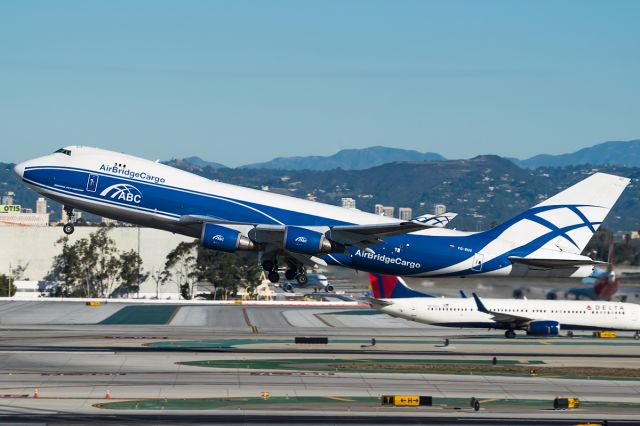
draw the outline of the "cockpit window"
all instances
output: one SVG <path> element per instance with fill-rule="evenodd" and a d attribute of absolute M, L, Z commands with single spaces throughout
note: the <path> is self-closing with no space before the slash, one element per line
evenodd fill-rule
<path fill-rule="evenodd" d="M 61 148 L 57 150 L 56 149 L 55 153 L 62 153 L 66 155 L 71 156 L 71 151 L 63 148 Z"/>

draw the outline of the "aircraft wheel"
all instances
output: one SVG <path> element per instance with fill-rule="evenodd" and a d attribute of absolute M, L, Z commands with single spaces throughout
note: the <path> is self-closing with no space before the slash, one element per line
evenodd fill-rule
<path fill-rule="evenodd" d="M 309 280 L 306 274 L 301 274 L 297 276 L 296 279 L 298 283 L 303 285 L 308 283 Z"/>
<path fill-rule="evenodd" d="M 567 337 L 569 338 L 573 338 L 574 336 L 573 331 L 568 331 L 567 333 Z"/>
<path fill-rule="evenodd" d="M 288 292 L 292 292 L 293 290 L 293 286 L 291 284 L 287 284 L 284 288 L 285 291 Z"/>
<path fill-rule="evenodd" d="M 74 230 L 75 229 L 73 224 L 72 223 L 68 223 L 63 226 L 63 232 L 68 235 L 69 235 L 73 234 Z"/>
<path fill-rule="evenodd" d="M 296 271 L 292 269 L 287 269 L 285 273 L 285 278 L 288 280 L 292 280 L 296 278 Z"/>
<path fill-rule="evenodd" d="M 279 281 L 280 277 L 278 272 L 276 271 L 272 271 L 268 273 L 268 278 L 272 283 L 276 283 Z"/>
<path fill-rule="evenodd" d="M 275 262 L 271 260 L 267 259 L 262 262 L 262 266 L 265 271 L 275 271 L 276 267 Z"/>
<path fill-rule="evenodd" d="M 516 337 L 516 334 L 513 329 L 512 331 L 511 329 L 505 332 L 505 337 L 509 339 L 512 339 Z"/>

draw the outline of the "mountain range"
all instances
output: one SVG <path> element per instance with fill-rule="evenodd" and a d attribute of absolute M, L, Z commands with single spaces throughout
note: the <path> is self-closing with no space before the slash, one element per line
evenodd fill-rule
<path fill-rule="evenodd" d="M 414 161 L 443 161 L 447 159 L 436 153 L 379 146 L 359 149 L 345 149 L 329 156 L 312 156 L 278 157 L 270 161 L 250 164 L 238 167 L 242 169 L 301 170 L 312 170 L 321 171 L 338 169 L 347 170 L 362 170 L 388 163 Z M 556 155 L 542 154 L 523 160 L 515 158 L 507 158 L 519 167 L 533 169 L 540 167 L 560 167 L 590 164 L 596 166 L 605 164 L 632 167 L 640 167 L 640 139 L 626 141 L 611 141 L 584 148 L 572 153 Z M 204 169 L 208 167 L 214 169 L 227 167 L 222 164 L 204 160 L 196 155 L 182 159 L 174 159 L 165 163 L 192 171 Z"/>

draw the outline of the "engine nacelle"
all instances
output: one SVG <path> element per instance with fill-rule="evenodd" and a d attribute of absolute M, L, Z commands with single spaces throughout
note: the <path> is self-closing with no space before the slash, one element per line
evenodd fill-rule
<path fill-rule="evenodd" d="M 334 244 L 329 240 L 322 233 L 304 228 L 299 227 L 289 226 L 285 231 L 283 244 L 285 249 L 294 252 L 303 253 L 313 255 L 320 253 L 329 253 L 333 252 L 335 248 Z"/>
<path fill-rule="evenodd" d="M 556 321 L 534 321 L 529 324 L 527 328 L 527 333 L 531 335 L 544 336 L 554 336 L 560 334 L 560 324 Z"/>
<path fill-rule="evenodd" d="M 207 248 L 228 252 L 234 252 L 237 250 L 251 250 L 255 249 L 255 244 L 247 237 L 237 230 L 216 224 L 204 223 L 201 236 L 201 245 Z"/>

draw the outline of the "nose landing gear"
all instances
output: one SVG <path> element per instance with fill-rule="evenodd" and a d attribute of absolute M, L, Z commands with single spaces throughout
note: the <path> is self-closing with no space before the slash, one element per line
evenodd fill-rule
<path fill-rule="evenodd" d="M 64 210 L 67 216 L 67 222 L 63 227 L 63 231 L 66 235 L 70 235 L 74 233 L 75 228 L 73 223 L 74 219 L 73 207 L 70 207 L 65 205 Z"/>

